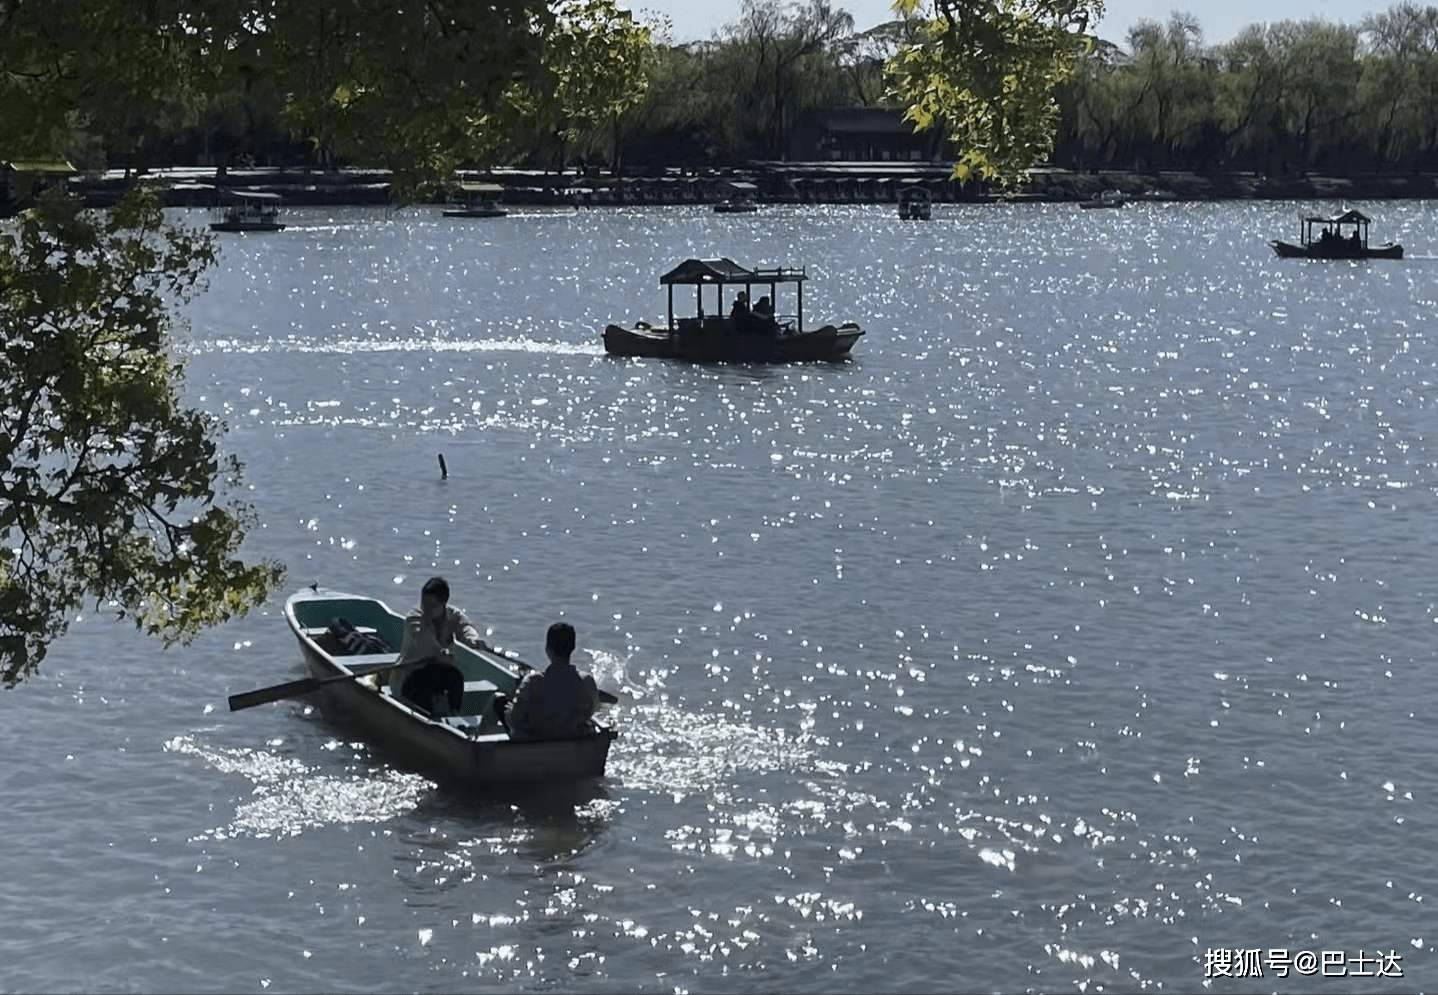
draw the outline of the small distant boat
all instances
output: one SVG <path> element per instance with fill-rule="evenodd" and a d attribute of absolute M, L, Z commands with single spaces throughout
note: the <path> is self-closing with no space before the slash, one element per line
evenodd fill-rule
<path fill-rule="evenodd" d="M 278 193 L 247 190 L 220 190 L 221 203 L 217 209 L 220 219 L 210 223 L 210 230 L 222 232 L 270 232 L 283 230 L 286 226 L 278 220 L 282 197 Z"/>
<path fill-rule="evenodd" d="M 448 217 L 490 218 L 507 216 L 508 211 L 500 205 L 500 198 L 504 192 L 504 187 L 498 184 L 488 183 L 460 183 L 457 188 L 458 198 L 454 200 L 442 210 L 442 216 Z"/>
<path fill-rule="evenodd" d="M 758 204 L 754 197 L 758 189 L 755 184 L 745 181 L 731 181 L 730 185 L 734 191 L 733 195 L 713 205 L 713 212 L 718 213 L 753 213 L 758 211 Z"/>
<path fill-rule="evenodd" d="M 753 213 L 758 211 L 758 203 L 751 199 L 742 197 L 727 198 L 713 204 L 713 213 Z"/>
<path fill-rule="evenodd" d="M 1083 209 L 1094 209 L 1117 208 L 1125 206 L 1127 199 L 1121 191 L 1115 190 L 1105 190 L 1089 200 L 1079 202 L 1079 207 Z"/>
<path fill-rule="evenodd" d="M 511 739 L 492 707 L 496 692 L 514 695 L 519 679 L 514 668 L 527 666 L 512 658 L 456 644 L 455 662 L 466 678 L 459 716 L 436 717 L 392 694 L 389 688 L 377 689 L 368 672 L 387 668 L 396 662 L 406 619 L 375 598 L 319 589 L 305 589 L 288 598 L 283 612 L 306 660 L 322 709 L 331 717 L 350 724 L 378 748 L 439 779 L 488 786 L 532 787 L 601 776 L 605 771 L 610 746 L 618 732 L 595 719 L 591 734 L 565 739 Z M 348 656 L 329 628 L 334 619 L 344 619 L 360 633 L 376 637 L 391 648 L 387 652 Z M 230 707 L 250 707 L 243 699 L 276 700 L 264 690 L 232 697 Z"/>
<path fill-rule="evenodd" d="M 661 285 L 669 287 L 668 324 L 660 329 L 641 321 L 631 329 L 610 323 L 602 334 L 606 351 L 612 355 L 678 359 L 700 362 L 758 362 L 837 361 L 847 359 L 855 342 L 865 333 L 856 323 L 830 324 L 806 331 L 803 322 L 803 284 L 808 276 L 803 268 L 748 269 L 727 258 L 708 260 L 689 259 L 659 278 Z M 794 315 L 781 315 L 738 307 L 725 315 L 724 287 L 743 287 L 746 300 L 754 287 L 768 287 L 770 301 L 777 300 L 778 285 L 795 284 L 797 305 Z M 674 286 L 695 286 L 696 315 L 674 318 Z M 704 313 L 704 287 L 716 287 L 716 312 Z"/>
<path fill-rule="evenodd" d="M 1280 258 L 1341 259 L 1401 259 L 1404 255 L 1402 245 L 1392 242 L 1375 247 L 1369 245 L 1369 227 L 1371 219 L 1356 210 L 1351 209 L 1332 217 L 1303 217 L 1300 245 L 1275 239 L 1268 242 Z"/>
<path fill-rule="evenodd" d="M 932 195 L 926 187 L 915 185 L 907 185 L 900 191 L 898 199 L 898 211 L 900 220 L 930 220 L 932 209 Z M 912 182 L 906 179 L 906 185 Z"/>

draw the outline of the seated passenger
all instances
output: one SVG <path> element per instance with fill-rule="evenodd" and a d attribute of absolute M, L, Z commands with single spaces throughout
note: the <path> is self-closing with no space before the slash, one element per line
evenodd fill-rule
<path fill-rule="evenodd" d="M 597 687 L 592 675 L 581 675 L 569 660 L 577 643 L 573 625 L 558 621 L 549 627 L 546 639 L 546 653 L 550 664 L 544 672 L 530 671 L 521 682 L 514 700 L 505 710 L 505 722 L 513 738 L 564 738 L 584 735 L 590 728 L 590 720 L 599 703 Z"/>
<path fill-rule="evenodd" d="M 780 327 L 775 317 L 773 305 L 769 296 L 765 295 L 761 297 L 753 309 L 757 329 L 760 333 L 775 337 L 780 334 Z"/>

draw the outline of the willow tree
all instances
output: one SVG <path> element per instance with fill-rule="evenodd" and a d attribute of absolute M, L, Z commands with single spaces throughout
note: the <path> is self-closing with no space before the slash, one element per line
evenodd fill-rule
<path fill-rule="evenodd" d="M 1172 167 L 1174 153 L 1194 142 L 1205 122 L 1212 121 L 1216 75 L 1202 44 L 1202 33 L 1197 19 L 1188 13 L 1174 12 L 1165 26 L 1150 20 L 1142 20 L 1127 32 L 1132 61 L 1118 70 L 1133 98 L 1128 108 L 1136 136 L 1146 151 L 1147 168 Z"/>
<path fill-rule="evenodd" d="M 1215 106 L 1216 115 L 1230 153 L 1251 168 L 1277 173 L 1282 171 L 1283 124 L 1281 118 L 1283 95 L 1288 83 L 1286 61 L 1279 57 L 1279 47 L 1270 40 L 1275 29 L 1264 25 L 1251 25 L 1214 51 L 1220 70 Z"/>
<path fill-rule="evenodd" d="M 1056 91 L 1063 111 L 1060 144 L 1067 144 L 1073 156 L 1081 164 L 1087 161 L 1100 165 L 1112 163 L 1131 150 L 1133 129 L 1123 119 L 1122 96 L 1116 67 L 1123 57 L 1118 47 L 1108 42 L 1098 41 L 1091 50 L 1080 55 L 1073 77 Z"/>
<path fill-rule="evenodd" d="M 155 197 L 136 186 L 118 207 L 102 215 L 85 212 L 59 189 L 39 198 L 0 231 L 0 681 L 9 687 L 37 671 L 48 647 L 87 602 L 113 612 L 169 645 L 263 604 L 284 579 L 281 563 L 244 558 L 240 548 L 257 515 L 243 499 L 242 466 L 222 449 L 224 425 L 188 400 L 173 342 L 182 305 L 215 255 L 209 236 L 165 225 Z M 549 0 L 433 0 L 401 7 L 388 0 L 67 0 L 0 0 L 0 147 L 13 159 L 54 156 L 85 133 L 118 139 L 129 107 L 203 109 L 215 96 L 243 89 L 242 66 L 286 96 L 285 119 L 294 132 L 355 161 L 392 168 L 400 197 L 440 181 L 481 142 L 514 85 L 552 86 L 562 75 L 548 56 L 560 20 Z M 593 53 L 581 47 L 565 54 L 570 75 L 591 71 L 594 92 L 615 81 L 616 60 L 579 64 Z M 603 27 L 606 0 L 591 0 L 592 24 Z"/>
<path fill-rule="evenodd" d="M 1364 18 L 1359 31 L 1365 52 L 1359 90 L 1361 126 L 1373 152 L 1382 160 L 1420 164 L 1418 156 L 1438 150 L 1438 7 L 1405 2 Z"/>
<path fill-rule="evenodd" d="M 1280 99 L 1280 111 L 1285 131 L 1295 146 L 1294 157 L 1302 168 L 1314 168 L 1323 154 L 1345 151 L 1357 129 L 1359 107 L 1358 88 L 1361 71 L 1356 30 L 1346 25 L 1336 25 L 1317 18 L 1299 22 L 1287 21 L 1274 26 L 1273 33 L 1278 44 L 1277 51 L 1285 66 L 1285 86 Z"/>
<path fill-rule="evenodd" d="M 699 160 L 709 151 L 712 136 L 717 130 L 719 96 L 710 84 L 708 43 L 677 44 L 661 42 L 653 47 L 651 57 L 652 71 L 642 99 L 623 114 L 623 121 L 629 153 L 650 160 Z"/>
<path fill-rule="evenodd" d="M 1072 76 L 1077 55 L 1091 44 L 1087 28 L 1103 14 L 1103 0 L 899 0 L 892 7 L 902 16 L 916 21 L 916 41 L 903 47 L 889 62 L 894 97 L 906 107 L 905 117 L 920 131 L 940 125 L 958 151 L 953 177 L 962 181 L 974 176 L 1009 187 L 1022 183 L 1029 168 L 1046 160 L 1052 151 L 1059 113 L 1054 90 Z"/>
<path fill-rule="evenodd" d="M 751 140 L 760 155 L 772 159 L 783 159 L 789 131 L 804 111 L 835 98 L 844 86 L 835 60 L 853 29 L 853 16 L 823 0 L 810 0 L 805 4 L 785 4 L 775 0 L 742 0 L 740 21 L 725 28 L 722 44 L 716 49 L 716 66 L 722 77 L 720 84 L 737 97 L 729 109 L 738 117 L 728 125 L 740 141 Z"/>

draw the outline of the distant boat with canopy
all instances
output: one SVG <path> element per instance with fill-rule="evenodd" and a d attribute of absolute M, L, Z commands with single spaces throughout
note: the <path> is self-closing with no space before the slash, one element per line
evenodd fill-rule
<path fill-rule="evenodd" d="M 1332 217 L 1309 216 L 1302 218 L 1300 242 L 1296 244 L 1275 239 L 1268 242 L 1280 258 L 1342 259 L 1401 259 L 1404 255 L 1402 245 L 1391 242 L 1376 247 L 1369 244 L 1370 218 L 1356 210 L 1350 209 Z"/>
<path fill-rule="evenodd" d="M 455 198 L 442 209 L 442 216 L 449 217 L 490 218 L 507 216 L 508 211 L 499 203 L 505 189 L 502 185 L 491 183 L 472 183 L 466 182 L 458 184 Z"/>
<path fill-rule="evenodd" d="M 278 219 L 283 198 L 277 193 L 251 190 L 221 189 L 217 220 L 210 222 L 210 230 L 222 232 L 272 232 L 282 230 L 287 226 Z"/>
<path fill-rule="evenodd" d="M 812 330 L 804 327 L 803 286 L 808 277 L 805 268 L 746 268 L 725 257 L 711 260 L 688 259 L 660 277 L 660 284 L 668 288 L 668 323 L 660 329 L 640 320 L 633 329 L 610 323 L 602 335 L 606 351 L 612 355 L 678 359 L 703 362 L 751 362 L 832 361 L 847 359 L 853 346 L 864 333 L 857 323 L 826 324 Z M 675 287 L 694 286 L 695 314 L 675 317 Z M 780 286 L 795 287 L 795 313 L 774 314 Z M 768 289 L 767 301 L 750 304 L 754 288 Z M 706 287 L 714 287 L 714 309 L 706 313 Z M 725 288 L 734 288 L 733 307 L 725 313 Z"/>

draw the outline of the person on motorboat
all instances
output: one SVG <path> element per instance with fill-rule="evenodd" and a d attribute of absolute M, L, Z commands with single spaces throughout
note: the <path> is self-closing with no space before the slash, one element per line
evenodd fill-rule
<path fill-rule="evenodd" d="M 742 291 L 737 294 L 731 310 L 731 317 L 734 323 L 734 331 L 740 335 L 762 337 L 772 334 L 771 330 L 772 318 L 750 308 L 747 292 Z"/>
<path fill-rule="evenodd" d="M 753 308 L 753 315 L 762 323 L 761 330 L 774 337 L 778 337 L 781 333 L 781 328 L 775 316 L 773 303 L 768 295 L 763 295 Z"/>
<path fill-rule="evenodd" d="M 502 706 L 505 723 L 512 738 L 564 738 L 584 735 L 590 728 L 590 721 L 599 703 L 598 689 L 592 675 L 580 673 L 570 660 L 576 645 L 576 634 L 573 626 L 565 622 L 556 622 L 547 630 L 545 652 L 550 664 L 545 671 L 531 670 L 521 681 L 513 701 Z"/>
<path fill-rule="evenodd" d="M 436 716 L 458 714 L 462 704 L 464 689 L 464 675 L 455 662 L 455 642 L 459 641 L 474 648 L 490 651 L 491 647 L 483 640 L 476 628 L 463 612 L 449 605 L 450 587 L 444 578 L 435 575 L 423 585 L 420 606 L 407 614 L 400 655 L 400 666 L 389 672 L 388 684 L 392 690 L 398 689 L 398 696 Z"/>

